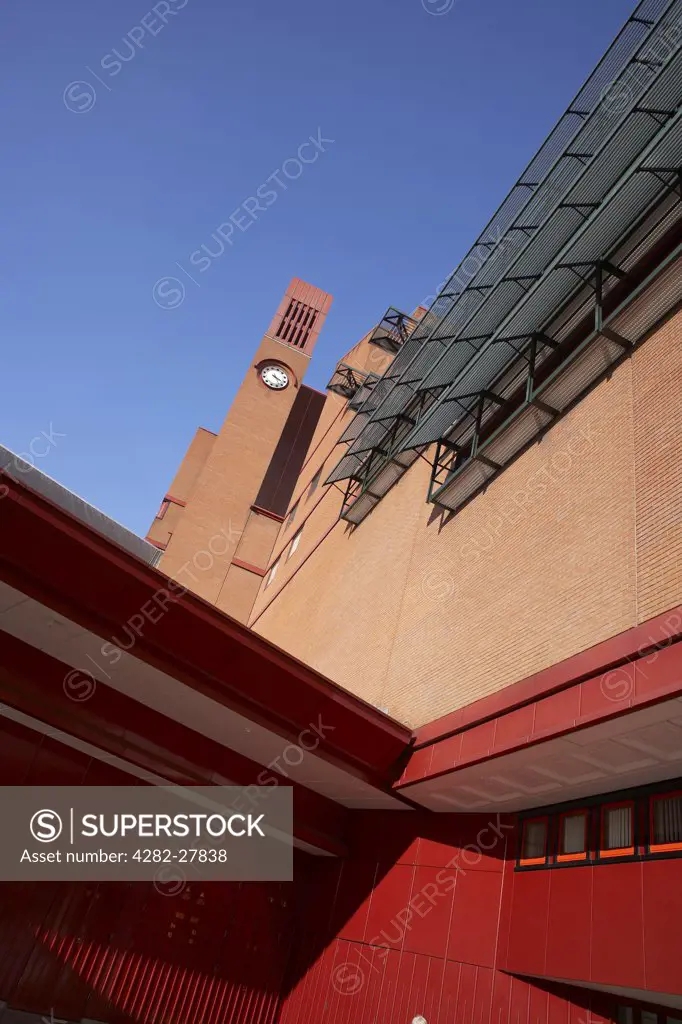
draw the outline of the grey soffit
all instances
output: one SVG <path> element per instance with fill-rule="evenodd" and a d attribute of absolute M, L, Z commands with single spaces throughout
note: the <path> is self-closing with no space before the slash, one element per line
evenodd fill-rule
<path fill-rule="evenodd" d="M 0 444 L 0 469 L 13 479 L 25 485 L 29 488 L 140 560 L 152 566 L 157 564 L 161 555 L 161 551 L 117 522 L 83 499 L 5 447 Z"/>

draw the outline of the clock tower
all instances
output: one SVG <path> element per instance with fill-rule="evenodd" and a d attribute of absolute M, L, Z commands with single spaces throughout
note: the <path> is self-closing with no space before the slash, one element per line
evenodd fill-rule
<path fill-rule="evenodd" d="M 158 567 L 185 587 L 244 622 L 262 578 L 294 484 L 321 409 L 323 396 L 302 384 L 318 336 L 332 302 L 331 296 L 316 287 L 294 278 L 258 348 L 219 433 L 198 430 L 149 531 L 147 538 L 164 552 Z"/>

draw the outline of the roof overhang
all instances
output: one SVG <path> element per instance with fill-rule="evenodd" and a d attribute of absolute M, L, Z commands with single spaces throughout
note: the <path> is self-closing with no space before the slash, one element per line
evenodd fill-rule
<path fill-rule="evenodd" d="M 682 776 L 682 605 L 654 619 L 416 731 L 415 748 L 396 789 L 420 805 L 438 811 L 517 811 L 648 784 Z"/>
<path fill-rule="evenodd" d="M 112 756 L 167 779 L 223 780 L 250 785 L 266 772 L 296 789 L 301 842 L 308 844 L 317 832 L 322 850 L 339 853 L 342 845 L 344 807 L 403 809 L 409 805 L 390 792 L 411 737 L 411 731 L 350 694 L 189 593 L 116 542 L 18 480 L 2 474 L 0 512 L 0 699 L 28 727 L 57 730 L 61 741 L 89 745 L 106 759 Z M 79 694 L 90 689 L 93 695 L 82 701 Z"/>

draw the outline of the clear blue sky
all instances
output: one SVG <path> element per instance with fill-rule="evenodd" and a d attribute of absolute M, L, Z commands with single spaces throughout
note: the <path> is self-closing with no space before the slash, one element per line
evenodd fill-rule
<path fill-rule="evenodd" d="M 634 0 L 457 0 L 443 16 L 432 15 L 446 0 L 118 0 L 25 0 L 2 8 L 3 87 L 1 184 L 4 218 L 0 331 L 3 369 L 0 441 L 19 452 L 52 426 L 53 446 L 37 465 L 136 531 L 144 533 L 197 426 L 218 427 L 290 277 L 298 275 L 335 295 L 306 383 L 323 388 L 336 361 L 392 303 L 408 310 L 430 294 L 466 251 L 631 11 Z M 272 204 L 201 274 L 189 260 L 214 231 L 319 128 L 334 143 L 296 180 L 286 180 Z M 178 275 L 188 287 L 178 308 L 160 309 L 151 293 L 158 279 Z M 175 266 L 177 261 L 195 276 L 198 288 Z"/>

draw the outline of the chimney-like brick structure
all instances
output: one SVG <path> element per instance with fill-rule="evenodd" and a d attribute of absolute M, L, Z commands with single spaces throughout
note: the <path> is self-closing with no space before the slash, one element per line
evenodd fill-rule
<path fill-rule="evenodd" d="M 332 302 L 331 295 L 294 277 L 268 329 L 256 349 L 254 358 L 218 434 L 207 444 L 195 438 L 175 478 L 184 482 L 183 494 L 167 494 L 147 537 L 164 550 L 159 567 L 193 592 L 245 622 L 270 553 L 269 534 L 273 543 L 282 516 L 254 505 L 276 451 L 279 457 L 287 458 L 278 443 L 299 394 L 312 352 Z M 261 538 L 253 549 L 260 554 L 254 562 L 238 559 L 228 588 L 224 588 L 226 579 L 248 523 L 250 531 Z M 319 415 L 319 404 L 310 403 L 310 416 Z M 249 521 L 256 513 L 258 524 Z"/>

